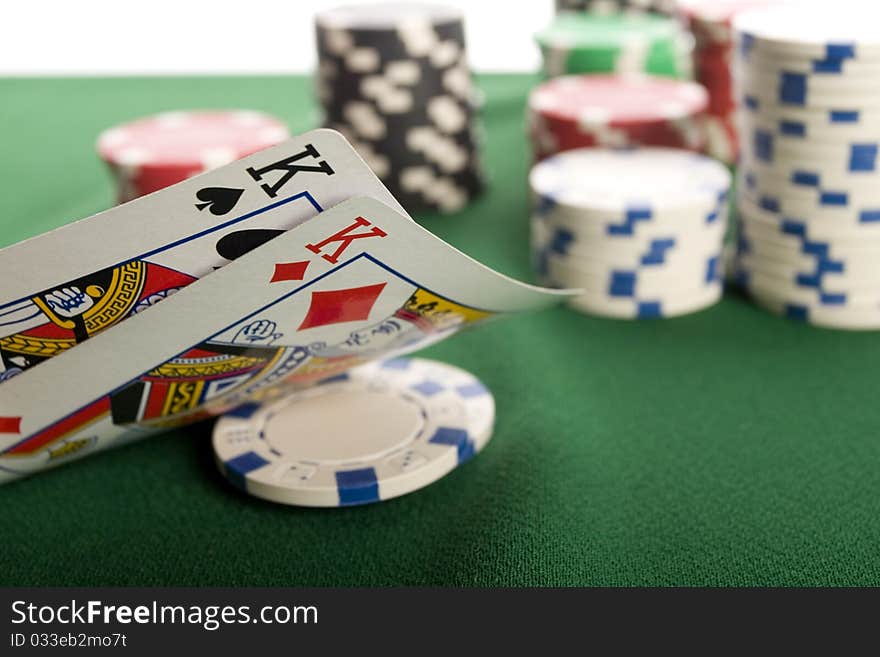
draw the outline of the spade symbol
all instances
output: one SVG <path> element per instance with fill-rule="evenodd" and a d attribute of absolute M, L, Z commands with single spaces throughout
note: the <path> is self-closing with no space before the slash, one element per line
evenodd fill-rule
<path fill-rule="evenodd" d="M 217 242 L 216 247 L 217 253 L 222 257 L 228 260 L 234 260 L 243 255 L 258 247 L 284 232 L 283 230 L 273 229 L 245 229 L 228 234 L 223 237 Z"/>
<path fill-rule="evenodd" d="M 209 208 L 212 214 L 218 216 L 224 215 L 229 212 L 234 208 L 244 191 L 244 189 L 217 187 L 207 187 L 198 191 L 196 195 L 198 200 L 203 201 L 194 205 L 200 211 Z"/>

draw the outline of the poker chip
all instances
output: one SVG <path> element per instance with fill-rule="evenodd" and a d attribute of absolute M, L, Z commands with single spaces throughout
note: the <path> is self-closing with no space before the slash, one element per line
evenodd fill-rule
<path fill-rule="evenodd" d="M 876 299 L 876 294 L 871 297 L 871 291 L 875 290 L 880 277 L 869 259 L 847 259 L 847 267 L 840 270 L 827 272 L 824 278 L 822 291 L 798 285 L 798 280 L 810 276 L 815 264 L 807 261 L 796 262 L 793 254 L 789 253 L 790 260 L 786 260 L 785 252 L 781 250 L 774 255 L 777 259 L 754 257 L 754 253 L 746 253 L 741 256 L 742 270 L 747 278 L 744 282 L 761 287 L 785 289 L 792 299 L 800 297 L 813 300 L 818 294 L 835 295 L 849 295 L 846 302 L 855 304 Z M 761 253 L 766 256 L 770 253 Z"/>
<path fill-rule="evenodd" d="M 695 38 L 694 57 L 694 69 L 696 80 L 707 89 L 709 96 L 708 118 L 707 123 L 708 154 L 729 164 L 736 163 L 739 147 L 736 126 L 736 108 L 733 79 L 730 64 L 734 43 L 732 23 L 735 16 L 745 11 L 767 6 L 780 0 L 676 0 L 677 13 Z"/>
<path fill-rule="evenodd" d="M 674 11 L 674 5 L 673 0 L 556 0 L 555 4 L 556 12 L 584 12 L 607 15 L 621 13 L 633 14 L 652 13 L 671 15 Z"/>
<path fill-rule="evenodd" d="M 691 75 L 692 38 L 673 18 L 657 15 L 601 14 L 564 12 L 557 15 L 551 25 L 536 34 L 535 38 L 542 52 L 544 73 L 549 77 L 581 73 L 618 73 L 623 74 L 646 73 L 667 77 L 689 79 Z"/>
<path fill-rule="evenodd" d="M 584 148 L 561 152 L 533 166 L 529 179 L 532 196 L 531 243 L 533 265 L 544 285 L 582 290 L 582 294 L 569 302 L 572 308 L 586 313 L 621 319 L 654 319 L 688 314 L 709 307 L 721 299 L 723 274 L 722 250 L 727 225 L 728 203 L 731 175 L 724 165 L 707 157 L 678 149 L 648 147 L 623 150 Z"/>
<path fill-rule="evenodd" d="M 348 373 L 263 406 L 245 406 L 222 417 L 214 427 L 213 445 L 218 467 L 230 482 L 252 495 L 277 502 L 301 506 L 328 507 L 358 505 L 387 500 L 414 491 L 435 482 L 483 449 L 492 436 L 495 410 L 493 396 L 479 380 L 459 368 L 429 360 L 399 358 L 357 367 Z"/>
<path fill-rule="evenodd" d="M 874 3 L 850 3 L 845 0 L 833 10 L 813 3 L 781 4 L 742 13 L 734 20 L 736 98 L 741 99 L 740 130 L 743 140 L 738 177 L 738 228 L 734 277 L 759 306 L 785 316 L 819 326 L 855 330 L 880 329 L 880 225 L 880 98 L 874 82 L 880 74 L 880 36 L 873 27 L 880 10 Z"/>
<path fill-rule="evenodd" d="M 468 67 L 461 11 L 438 5 L 380 4 L 337 8 L 320 13 L 316 18 L 318 54 L 317 91 L 323 108 L 325 125 L 342 133 L 403 206 L 412 211 L 456 212 L 477 196 L 485 183 L 480 155 L 482 137 L 478 119 L 478 102 Z"/>
<path fill-rule="evenodd" d="M 717 207 L 720 195 L 725 195 L 730 183 L 730 174 L 726 168 L 700 155 L 664 148 L 631 149 L 583 149 L 561 154 L 533 168 L 530 177 L 533 193 L 539 197 L 541 204 L 579 207 L 593 213 L 600 211 L 619 213 L 629 210 L 638 203 L 653 204 L 655 211 L 662 212 L 695 207 L 701 210 Z"/>
<path fill-rule="evenodd" d="M 705 90 L 695 83 L 643 75 L 574 75 L 551 79 L 532 91 L 528 104 L 528 120 L 535 159 L 539 160 L 559 152 L 583 147 L 664 146 L 699 151 L 705 146 L 702 119 L 708 100 Z"/>
<path fill-rule="evenodd" d="M 859 0 L 836 0 L 832 11 L 827 2 L 815 1 L 809 2 L 784 2 L 765 8 L 744 13 L 736 19 L 735 28 L 744 53 L 767 53 L 800 60 L 862 59 L 880 57 L 880 32 L 875 28 L 880 17 L 880 7 L 875 2 Z"/>
<path fill-rule="evenodd" d="M 635 301 L 621 298 L 612 294 L 602 295 L 594 295 L 588 292 L 577 297 L 570 302 L 571 307 L 582 312 L 617 319 L 651 319 L 672 318 L 694 313 L 718 303 L 723 296 L 723 289 L 720 281 L 715 281 L 690 293 L 679 291 L 667 298 L 660 295 L 645 293 Z"/>
<path fill-rule="evenodd" d="M 288 129 L 281 120 L 261 112 L 246 110 L 222 111 L 176 111 L 154 115 L 112 127 L 99 135 L 96 146 L 99 155 L 109 167 L 116 181 L 118 202 L 122 203 L 177 183 L 203 172 L 226 164 L 282 142 L 289 137 Z"/>
<path fill-rule="evenodd" d="M 777 228 L 799 225 L 810 231 L 813 236 L 822 239 L 836 239 L 848 234 L 854 239 L 880 236 L 880 195 L 876 188 L 868 188 L 861 193 L 836 187 L 835 191 L 793 191 L 793 186 L 775 185 L 771 179 L 765 179 L 762 186 L 751 180 L 739 185 L 744 188 L 739 201 L 740 213 L 754 224 Z"/>
<path fill-rule="evenodd" d="M 842 308 L 796 302 L 783 295 L 762 289 L 751 288 L 750 292 L 751 296 L 758 305 L 772 312 L 790 319 L 809 323 L 816 326 L 832 329 L 860 331 L 867 330 L 876 330 L 880 323 L 880 304 L 874 304 L 864 307 L 852 307 Z"/>
<path fill-rule="evenodd" d="M 821 110 L 786 107 L 773 103 L 752 103 L 742 109 L 752 134 L 746 136 L 751 144 L 758 140 L 801 140 L 815 144 L 827 142 L 838 144 L 842 141 L 857 142 L 861 140 L 876 142 L 880 136 L 880 111 L 864 110 L 841 111 L 832 109 L 828 110 Z M 767 157 L 772 157 L 772 153 L 768 151 Z M 770 134 L 765 137 L 762 132 Z"/>

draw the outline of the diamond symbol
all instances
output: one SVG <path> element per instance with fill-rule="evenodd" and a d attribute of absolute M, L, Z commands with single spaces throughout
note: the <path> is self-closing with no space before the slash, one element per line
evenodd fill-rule
<path fill-rule="evenodd" d="M 4 417 L 0 416 L 0 433 L 13 433 L 17 434 L 20 433 L 21 417 Z"/>
<path fill-rule="evenodd" d="M 313 292 L 309 309 L 303 321 L 298 330 L 333 324 L 356 321 L 362 321 L 368 319 L 372 309 L 387 283 L 382 283 L 361 287 L 330 291 L 323 291 Z"/>
<path fill-rule="evenodd" d="M 304 275 L 310 261 L 302 261 L 291 263 L 279 263 L 275 264 L 275 268 L 270 283 L 292 280 L 303 280 Z"/>

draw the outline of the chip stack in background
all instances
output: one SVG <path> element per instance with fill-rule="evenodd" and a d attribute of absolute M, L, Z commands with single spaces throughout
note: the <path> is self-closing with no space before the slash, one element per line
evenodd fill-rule
<path fill-rule="evenodd" d="M 732 22 L 736 14 L 754 8 L 768 5 L 775 0 L 676 0 L 679 14 L 695 38 L 694 57 L 694 72 L 696 80 L 706 87 L 709 93 L 709 104 L 706 126 L 709 154 L 729 164 L 735 163 L 738 155 L 738 141 L 735 116 L 736 105 L 731 65 L 734 44 Z"/>
<path fill-rule="evenodd" d="M 654 13 L 671 15 L 674 11 L 673 0 L 556 0 L 555 5 L 557 13 L 564 12 L 587 12 L 601 14 L 626 13 L 636 14 L 641 13 Z"/>
<path fill-rule="evenodd" d="M 734 21 L 737 45 L 736 73 L 737 93 L 742 96 L 741 131 L 743 139 L 737 198 L 739 223 L 737 278 L 758 304 L 786 316 L 822 326 L 847 329 L 880 329 L 880 77 L 880 2 L 779 5 L 740 14 Z"/>
<path fill-rule="evenodd" d="M 664 318 L 690 313 L 714 305 L 722 296 L 721 252 L 726 228 L 731 175 L 724 165 L 708 157 L 675 149 L 651 148 L 620 150 L 589 148 L 562 152 L 534 166 L 529 177 L 532 196 L 532 255 L 536 270 L 544 285 L 585 290 L 570 302 L 571 306 L 586 313 L 624 319 Z"/>
<path fill-rule="evenodd" d="M 549 77 L 580 73 L 647 73 L 667 77 L 688 79 L 692 77 L 692 63 L 693 37 L 673 18 L 658 15 L 598 14 L 564 12 L 556 16 L 550 26 L 536 34 L 535 38 L 542 52 L 544 73 Z"/>
<path fill-rule="evenodd" d="M 116 181 L 118 202 L 123 203 L 164 188 L 206 171 L 229 163 L 280 143 L 289 137 L 287 126 L 279 119 L 261 112 L 240 110 L 226 111 L 182 111 L 168 112 L 140 119 L 112 127 L 99 135 L 96 147 L 99 155 L 108 166 Z"/>
<path fill-rule="evenodd" d="M 530 94 L 527 111 L 527 123 L 536 162 L 562 151 L 588 147 L 661 146 L 699 151 L 705 148 L 704 113 L 708 104 L 708 96 L 704 88 L 696 83 L 631 73 L 627 75 L 579 75 L 554 78 L 534 89 Z"/>
<path fill-rule="evenodd" d="M 318 95 L 325 113 L 325 126 L 341 131 L 404 207 L 411 211 L 427 210 L 451 212 L 461 209 L 480 192 L 483 182 L 474 91 L 467 62 L 462 14 L 456 9 L 435 5 L 397 4 L 376 4 L 338 8 L 320 13 L 316 19 L 319 65 L 317 79 Z"/>

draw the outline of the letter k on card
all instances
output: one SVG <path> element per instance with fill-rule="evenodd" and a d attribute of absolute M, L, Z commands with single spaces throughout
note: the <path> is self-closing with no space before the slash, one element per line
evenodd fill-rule
<path fill-rule="evenodd" d="M 377 226 L 372 226 L 370 222 L 362 217 L 358 216 L 353 224 L 324 239 L 317 244 L 306 244 L 306 249 L 316 254 L 320 254 L 323 259 L 332 264 L 336 264 L 354 240 L 373 237 L 388 237 L 387 233 Z M 304 280 L 309 261 L 292 262 L 276 263 L 274 273 L 270 281 L 271 283 L 290 280 Z M 369 230 L 358 233 L 353 231 L 362 226 L 371 226 Z M 321 252 L 330 245 L 336 249 L 330 254 Z"/>

